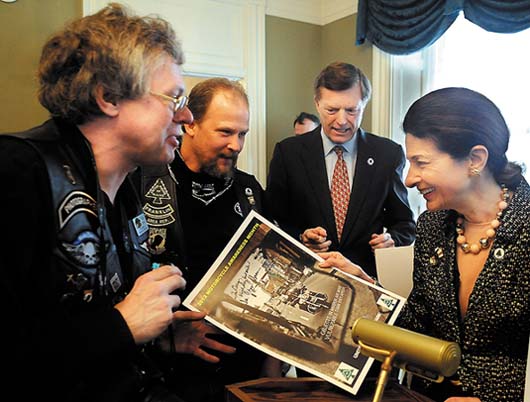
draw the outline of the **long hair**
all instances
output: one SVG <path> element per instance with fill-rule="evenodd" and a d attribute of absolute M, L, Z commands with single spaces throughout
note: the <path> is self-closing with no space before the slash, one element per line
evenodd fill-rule
<path fill-rule="evenodd" d="M 38 72 L 40 102 L 54 117 L 60 117 L 77 124 L 82 123 L 102 113 L 97 105 L 95 96 L 97 88 L 102 88 L 105 100 L 114 103 L 123 99 L 136 99 L 147 93 L 150 84 L 148 80 L 151 74 L 168 56 L 180 65 L 185 61 L 180 43 L 177 39 L 174 31 L 168 22 L 158 17 L 139 17 L 131 15 L 122 5 L 112 3 L 95 14 L 73 21 L 62 30 L 50 38 L 43 47 Z"/>

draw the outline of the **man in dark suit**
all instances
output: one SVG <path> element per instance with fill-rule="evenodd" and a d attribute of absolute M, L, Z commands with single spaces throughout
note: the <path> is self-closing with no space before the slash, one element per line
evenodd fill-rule
<path fill-rule="evenodd" d="M 364 109 L 371 96 L 371 85 L 366 76 L 356 67 L 350 64 L 337 62 L 327 66 L 315 80 L 315 104 L 320 117 L 321 125 L 305 135 L 286 138 L 276 145 L 270 165 L 266 192 L 272 216 L 282 228 L 316 252 L 340 251 L 353 262 L 359 265 L 371 276 L 376 276 L 374 249 L 412 244 L 415 237 L 415 223 L 408 203 L 407 192 L 402 180 L 405 157 L 401 146 L 393 141 L 366 132 L 360 128 Z"/>

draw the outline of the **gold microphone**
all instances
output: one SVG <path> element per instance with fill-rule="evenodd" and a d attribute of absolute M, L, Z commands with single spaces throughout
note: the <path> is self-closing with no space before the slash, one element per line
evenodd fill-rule
<path fill-rule="evenodd" d="M 383 362 L 386 356 L 380 352 L 395 352 L 392 365 L 436 382 L 444 380 L 442 376 L 452 376 L 460 365 L 461 351 L 457 343 L 442 340 L 373 320 L 363 318 L 359 318 L 353 323 L 352 334 L 353 341 L 360 345 L 362 353 Z"/>

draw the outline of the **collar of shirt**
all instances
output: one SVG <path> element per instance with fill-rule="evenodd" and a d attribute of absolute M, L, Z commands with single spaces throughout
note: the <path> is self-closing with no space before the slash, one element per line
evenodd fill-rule
<path fill-rule="evenodd" d="M 183 190 L 187 192 L 191 192 L 191 196 L 207 205 L 214 201 L 231 188 L 234 180 L 233 178 L 217 178 L 209 175 L 203 172 L 194 172 L 190 170 L 184 161 L 181 154 L 177 151 L 174 161 L 171 164 L 172 170 L 175 174 L 176 180 L 179 186 L 183 186 Z"/>
<path fill-rule="evenodd" d="M 343 158 L 345 160 L 348 172 L 349 183 L 351 188 L 353 182 L 354 172 L 354 168 L 357 156 L 357 133 L 349 140 L 342 144 L 335 144 L 328 138 L 321 128 L 321 135 L 327 172 L 328 182 L 331 189 L 331 183 L 333 172 L 337 159 L 337 155 L 332 149 L 337 145 L 342 145 L 344 149 Z"/>

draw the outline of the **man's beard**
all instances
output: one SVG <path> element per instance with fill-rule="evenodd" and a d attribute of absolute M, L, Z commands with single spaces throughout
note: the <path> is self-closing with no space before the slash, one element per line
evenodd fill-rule
<path fill-rule="evenodd" d="M 227 157 L 220 157 L 215 160 L 209 164 L 203 166 L 201 169 L 202 172 L 210 176 L 215 178 L 228 180 L 233 178 L 235 173 L 236 163 L 237 165 L 238 154 Z M 233 161 L 231 168 L 227 171 L 221 171 L 217 164 L 217 160 L 221 158 L 228 159 Z"/>

